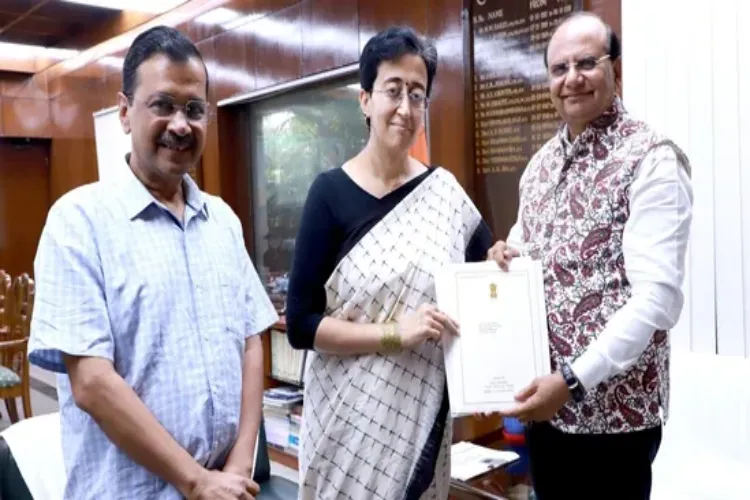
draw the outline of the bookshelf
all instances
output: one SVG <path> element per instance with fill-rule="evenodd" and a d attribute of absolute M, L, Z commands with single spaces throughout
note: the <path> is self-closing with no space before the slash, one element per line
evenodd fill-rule
<path fill-rule="evenodd" d="M 269 459 L 274 462 L 281 464 L 291 469 L 298 470 L 299 466 L 297 457 L 285 452 L 269 446 L 268 451 Z"/>
<path fill-rule="evenodd" d="M 283 315 L 280 320 L 268 330 L 262 333 L 261 339 L 263 347 L 264 363 L 264 390 L 283 387 L 302 388 L 302 369 L 306 357 L 303 351 L 293 351 L 286 338 L 286 323 Z M 267 437 L 269 441 L 268 452 L 270 460 L 296 470 L 298 469 L 298 460 L 296 455 L 288 450 L 279 449 L 270 442 L 269 427 L 274 427 L 265 412 L 269 410 L 264 403 L 264 418 L 266 422 Z M 278 366 L 283 365 L 301 361 L 300 365 L 297 370 L 293 370 L 288 366 Z"/>
<path fill-rule="evenodd" d="M 274 373 L 273 358 L 273 345 L 275 335 L 280 334 L 286 337 L 286 324 L 285 319 L 282 315 L 280 320 L 269 329 L 262 333 L 262 340 L 264 359 L 264 375 L 265 379 L 264 386 L 265 389 L 277 387 L 281 385 L 289 385 L 298 387 L 302 387 L 302 380 L 294 380 Z"/>

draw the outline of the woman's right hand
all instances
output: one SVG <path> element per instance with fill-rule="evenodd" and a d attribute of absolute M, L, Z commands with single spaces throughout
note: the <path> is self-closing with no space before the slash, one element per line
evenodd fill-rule
<path fill-rule="evenodd" d="M 419 344 L 429 339 L 439 340 L 444 332 L 457 336 L 459 327 L 454 320 L 438 310 L 435 306 L 427 304 L 423 304 L 412 314 L 403 317 L 398 321 L 399 332 L 401 339 L 401 343 L 404 348 L 409 348 Z"/>

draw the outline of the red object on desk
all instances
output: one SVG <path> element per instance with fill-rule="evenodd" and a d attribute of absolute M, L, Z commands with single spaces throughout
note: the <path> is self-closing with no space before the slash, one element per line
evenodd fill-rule
<path fill-rule="evenodd" d="M 525 445 L 525 434 L 513 434 L 509 433 L 503 428 L 503 439 L 511 446 L 521 446 Z"/>

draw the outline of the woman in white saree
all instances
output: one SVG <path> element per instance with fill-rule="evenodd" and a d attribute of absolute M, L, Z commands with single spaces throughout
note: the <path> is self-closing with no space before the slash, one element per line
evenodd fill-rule
<path fill-rule="evenodd" d="M 366 44 L 360 60 L 361 106 L 371 132 L 366 148 L 340 168 L 319 174 L 309 191 L 297 239 L 287 305 L 288 338 L 296 349 L 310 349 L 311 362 L 305 375 L 304 406 L 300 455 L 300 499 L 395 499 L 447 498 L 450 479 L 449 450 L 451 439 L 451 424 L 440 337 L 457 333 L 457 325 L 435 308 L 433 272 L 446 263 L 484 260 L 493 241 L 489 229 L 453 175 L 440 167 L 427 167 L 407 155 L 422 127 L 437 62 L 437 52 L 409 27 L 385 29 Z"/>

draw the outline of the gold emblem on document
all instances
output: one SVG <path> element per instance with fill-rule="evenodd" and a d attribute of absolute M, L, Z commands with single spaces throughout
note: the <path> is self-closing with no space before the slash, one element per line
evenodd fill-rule
<path fill-rule="evenodd" d="M 497 299 L 497 285 L 494 283 L 490 283 L 489 287 L 490 293 L 490 298 L 493 299 Z"/>

